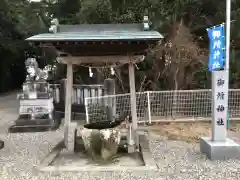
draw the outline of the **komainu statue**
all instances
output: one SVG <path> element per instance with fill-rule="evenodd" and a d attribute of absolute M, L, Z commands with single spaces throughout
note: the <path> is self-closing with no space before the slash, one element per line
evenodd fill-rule
<path fill-rule="evenodd" d="M 28 58 L 25 62 L 27 73 L 26 80 L 22 86 L 22 91 L 18 94 L 17 98 L 20 102 L 19 111 L 19 116 L 15 123 L 11 128 L 11 130 L 15 130 L 19 128 L 25 128 L 29 127 L 34 128 L 46 128 L 47 130 L 57 128 L 57 121 L 55 120 L 54 113 L 53 94 L 49 83 L 47 82 L 49 70 L 46 68 L 42 70 L 38 66 L 38 64 L 35 58 Z M 48 67 L 50 66 L 45 66 Z"/>
<path fill-rule="evenodd" d="M 38 64 L 35 58 L 28 58 L 25 62 L 25 64 L 27 71 L 28 74 L 26 78 L 26 81 L 46 81 L 48 78 L 48 72 L 49 70 L 45 67 L 43 70 L 38 67 Z"/>

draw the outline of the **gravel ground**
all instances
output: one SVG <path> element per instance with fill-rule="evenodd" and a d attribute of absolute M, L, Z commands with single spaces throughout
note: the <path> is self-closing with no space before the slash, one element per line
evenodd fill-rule
<path fill-rule="evenodd" d="M 37 172 L 36 167 L 40 162 L 63 137 L 62 130 L 54 132 L 26 133 L 8 134 L 7 129 L 17 117 L 17 109 L 18 103 L 14 100 L 16 96 L 7 96 L 9 97 L 0 98 L 0 139 L 5 141 L 5 145 L 4 149 L 0 150 L 0 180 L 31 180 L 76 180 L 112 180 L 116 179 L 121 180 L 133 179 L 140 180 L 211 180 L 215 179 L 222 180 L 235 180 L 240 179 L 240 160 L 234 160 L 222 162 L 212 162 L 206 159 L 205 156 L 199 153 L 199 144 L 191 144 L 183 142 L 166 140 L 155 136 L 152 141 L 152 149 L 156 160 L 160 169 L 158 172 L 96 172 L 66 173 L 55 173 L 51 174 L 47 173 L 41 173 Z"/>

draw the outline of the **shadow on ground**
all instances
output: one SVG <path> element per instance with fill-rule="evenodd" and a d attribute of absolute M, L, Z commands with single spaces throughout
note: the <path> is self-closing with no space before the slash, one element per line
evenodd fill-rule
<path fill-rule="evenodd" d="M 4 149 L 4 141 L 0 140 L 0 151 L 3 147 Z"/>
<path fill-rule="evenodd" d="M 58 127 L 51 128 L 47 127 L 48 128 L 44 127 L 39 128 L 41 127 L 15 127 L 13 126 L 9 127 L 8 132 L 11 133 L 31 133 L 31 132 L 33 133 L 40 132 L 55 131 L 59 129 L 60 125 L 56 126 Z"/>

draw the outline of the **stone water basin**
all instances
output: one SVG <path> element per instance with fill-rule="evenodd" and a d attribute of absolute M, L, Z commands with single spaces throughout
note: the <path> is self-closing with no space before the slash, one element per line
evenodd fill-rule
<path fill-rule="evenodd" d="M 84 125 L 84 126 L 81 130 L 81 134 L 84 146 L 89 156 L 93 158 L 93 160 L 101 160 L 105 161 L 110 159 L 117 154 L 117 153 L 121 138 L 121 134 L 120 127 L 121 122 L 119 121 L 112 122 L 110 121 L 104 121 L 100 122 L 97 122 Z"/>

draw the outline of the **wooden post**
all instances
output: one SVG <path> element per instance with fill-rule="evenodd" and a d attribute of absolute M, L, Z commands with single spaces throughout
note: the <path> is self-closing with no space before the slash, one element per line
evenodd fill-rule
<path fill-rule="evenodd" d="M 60 95 L 59 99 L 60 103 L 65 103 L 66 93 L 65 94 L 66 90 L 66 79 L 61 79 L 60 82 Z"/>
<path fill-rule="evenodd" d="M 106 101 L 107 115 L 107 120 L 110 121 L 114 121 L 115 119 L 115 99 L 112 95 L 116 94 L 115 93 L 115 84 L 114 79 L 111 79 L 109 78 L 104 80 L 105 91 L 105 95 L 109 95 L 110 97 L 106 99 L 107 103 Z"/>
<path fill-rule="evenodd" d="M 129 65 L 129 81 L 130 87 L 131 103 L 131 107 L 132 125 L 132 131 L 129 132 L 132 134 L 128 136 L 132 138 L 127 142 L 131 142 L 133 139 L 133 144 L 135 145 L 138 150 L 139 146 L 139 142 L 137 134 L 137 130 L 138 126 L 137 121 L 137 116 L 136 99 L 135 81 L 135 72 L 134 63 L 130 62 Z M 132 151 L 129 147 L 128 151 Z"/>
<path fill-rule="evenodd" d="M 74 142 L 70 141 L 69 136 L 70 131 L 71 115 L 72 99 L 72 95 L 73 77 L 73 66 L 71 62 L 68 62 L 67 65 L 67 78 L 66 89 L 65 106 L 65 110 L 64 127 L 64 135 L 65 145 L 67 149 L 67 150 L 75 152 L 74 151 Z"/>

